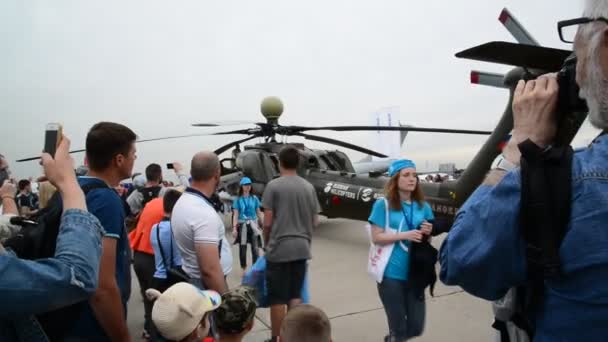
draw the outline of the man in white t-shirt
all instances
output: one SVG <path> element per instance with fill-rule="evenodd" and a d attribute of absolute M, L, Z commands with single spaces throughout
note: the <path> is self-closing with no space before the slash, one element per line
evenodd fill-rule
<path fill-rule="evenodd" d="M 220 179 L 220 165 L 218 157 L 212 152 L 199 152 L 192 158 L 191 169 L 192 183 L 180 198 L 173 209 L 171 223 L 176 242 L 182 255 L 182 268 L 193 280 L 197 286 L 216 291 L 220 294 L 226 292 L 227 288 L 220 260 L 224 227 L 222 219 L 215 210 L 210 200 L 211 195 L 215 192 Z"/>

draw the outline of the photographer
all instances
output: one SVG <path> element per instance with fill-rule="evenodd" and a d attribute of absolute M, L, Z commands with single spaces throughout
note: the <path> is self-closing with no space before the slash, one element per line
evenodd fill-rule
<path fill-rule="evenodd" d="M 448 285 L 458 285 L 473 295 L 490 300 L 496 300 L 504 296 L 511 287 L 525 285 L 530 275 L 526 272 L 535 265 L 527 262 L 526 244 L 521 233 L 520 209 L 522 189 L 519 144 L 529 139 L 540 148 L 550 148 L 557 131 L 556 109 L 558 97 L 558 83 L 554 75 L 545 75 L 534 81 L 520 81 L 514 93 L 513 106 L 514 129 L 512 137 L 501 157 L 503 162 L 490 172 L 483 183 L 462 207 L 440 252 L 441 280 Z M 571 206 L 570 217 L 559 251 L 561 275 L 544 281 L 541 305 L 529 314 L 535 334 L 534 341 L 601 341 L 608 336 L 608 210 L 606 202 L 608 191 L 608 135 L 602 134 L 587 148 L 576 153 L 572 162 Z M 577 82 L 589 106 L 589 120 L 596 128 L 608 130 L 608 19 L 608 1 L 590 0 L 586 2 L 585 18 L 570 22 L 579 25 L 574 47 L 578 58 Z"/>
<path fill-rule="evenodd" d="M 54 160 L 48 153 L 41 156 L 46 176 L 60 191 L 63 201 L 63 213 L 54 257 L 32 261 L 17 258 L 10 250 L 5 250 L 0 243 L 0 290 L 0 300 L 2 307 L 0 314 L 0 341 L 19 341 L 25 338 L 29 340 L 44 341 L 39 325 L 34 322 L 31 316 L 64 307 L 89 298 L 97 289 L 98 272 L 101 253 L 101 238 L 102 228 L 98 220 L 87 211 L 84 195 L 77 182 L 73 169 L 73 162 L 69 154 L 69 141 L 65 137 L 58 148 Z"/>

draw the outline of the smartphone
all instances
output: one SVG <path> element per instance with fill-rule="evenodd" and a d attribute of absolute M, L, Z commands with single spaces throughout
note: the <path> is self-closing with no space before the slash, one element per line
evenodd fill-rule
<path fill-rule="evenodd" d="M 54 159 L 56 150 L 61 140 L 62 134 L 62 128 L 61 124 L 57 123 L 48 123 L 46 126 L 44 146 L 44 152 L 50 154 Z"/>
<path fill-rule="evenodd" d="M 173 163 L 167 163 L 167 169 L 174 169 L 174 167 Z"/>

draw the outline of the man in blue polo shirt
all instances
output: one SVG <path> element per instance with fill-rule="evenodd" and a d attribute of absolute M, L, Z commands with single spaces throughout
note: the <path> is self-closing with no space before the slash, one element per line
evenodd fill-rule
<path fill-rule="evenodd" d="M 86 144 L 86 153 L 89 166 L 88 176 L 79 178 L 79 183 L 84 188 L 93 186 L 96 188 L 88 192 L 86 199 L 88 210 L 99 219 L 105 231 L 102 243 L 102 256 L 99 273 L 99 287 L 90 301 L 82 305 L 80 317 L 73 323 L 73 327 L 67 336 L 66 340 L 101 341 L 130 341 L 126 320 L 126 307 L 130 294 L 131 285 L 130 266 L 130 249 L 124 224 L 125 212 L 120 197 L 113 189 L 122 180 L 130 177 L 136 156 L 135 142 L 136 138 L 135 133 L 123 125 L 107 122 L 102 122 L 93 126 L 87 135 Z"/>

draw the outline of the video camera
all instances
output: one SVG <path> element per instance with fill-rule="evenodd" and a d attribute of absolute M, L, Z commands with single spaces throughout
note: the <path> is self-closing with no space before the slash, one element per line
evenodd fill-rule
<path fill-rule="evenodd" d="M 561 114 L 565 114 L 575 112 L 587 112 L 588 109 L 586 101 L 580 97 L 580 89 L 576 81 L 576 69 L 577 59 L 575 54 L 571 54 L 565 61 L 561 69 L 558 73 L 557 76 L 559 87 L 557 111 Z"/>
<path fill-rule="evenodd" d="M 576 71 L 577 57 L 573 52 L 564 62 L 562 67 L 557 75 L 557 79 L 559 87 L 557 110 L 558 122 L 558 130 L 555 143 L 557 145 L 565 145 L 569 144 L 587 115 L 588 109 L 586 101 L 580 97 L 580 89 L 576 81 Z"/>

